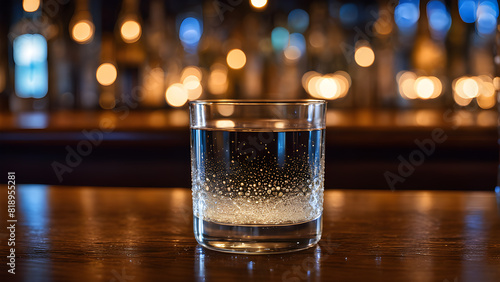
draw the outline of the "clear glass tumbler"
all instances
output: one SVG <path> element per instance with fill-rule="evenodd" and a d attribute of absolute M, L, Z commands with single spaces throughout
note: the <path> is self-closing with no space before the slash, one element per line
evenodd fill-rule
<path fill-rule="evenodd" d="M 270 101 L 235 100 L 202 100 L 190 102 L 192 183 L 194 223 L 194 233 L 198 243 L 210 249 L 227 252 L 244 253 L 271 253 L 295 251 L 308 248 L 315 245 L 321 239 L 324 183 L 324 146 L 326 102 L 321 100 Z"/>

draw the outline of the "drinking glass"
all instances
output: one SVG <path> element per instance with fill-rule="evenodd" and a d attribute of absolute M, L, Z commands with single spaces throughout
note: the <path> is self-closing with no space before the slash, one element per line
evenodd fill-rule
<path fill-rule="evenodd" d="M 324 183 L 324 146 L 326 102 L 322 100 L 267 101 L 257 100 L 199 100 L 190 102 L 192 187 L 195 239 L 204 247 L 220 251 L 239 253 L 271 253 L 295 251 L 305 249 L 315 245 L 321 239 Z"/>

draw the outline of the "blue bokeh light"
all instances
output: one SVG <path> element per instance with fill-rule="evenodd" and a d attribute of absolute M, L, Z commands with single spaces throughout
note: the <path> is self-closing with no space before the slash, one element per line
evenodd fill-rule
<path fill-rule="evenodd" d="M 483 0 L 485 1 L 480 1 L 480 3 L 477 10 L 477 15 L 484 14 L 482 13 L 487 13 L 491 14 L 496 18 L 498 17 L 499 11 L 498 5 L 497 1 Z"/>
<path fill-rule="evenodd" d="M 472 0 L 459 0 L 459 13 L 462 20 L 466 23 L 472 23 L 476 21 L 476 14 L 477 8 L 476 1 Z"/>
<path fill-rule="evenodd" d="M 288 45 L 289 41 L 289 33 L 287 29 L 282 27 L 277 27 L 275 28 L 274 28 L 271 34 L 271 41 L 273 48 L 277 51 L 281 51 L 285 49 Z"/>
<path fill-rule="evenodd" d="M 41 34 L 23 34 L 16 38 L 13 43 L 13 54 L 15 65 L 15 87 L 16 95 L 22 98 L 42 98 L 48 93 L 48 77 L 47 54 L 47 41 Z"/>
<path fill-rule="evenodd" d="M 452 19 L 443 2 L 436 0 L 432 0 L 427 5 L 427 13 L 429 25 L 432 33 L 437 37 L 442 38 L 446 36 L 446 34 L 451 27 Z"/>
<path fill-rule="evenodd" d="M 299 51 L 300 49 L 301 55 L 305 54 L 306 48 L 306 41 L 303 35 L 299 33 L 293 33 L 291 34 L 290 35 L 290 39 L 289 46 L 294 46 L 298 48 Z"/>
<path fill-rule="evenodd" d="M 303 33 L 308 28 L 309 24 L 309 16 L 307 12 L 301 9 L 295 9 L 290 12 L 288 16 L 288 25 L 291 30 L 295 32 Z"/>
<path fill-rule="evenodd" d="M 181 41 L 185 47 L 195 48 L 198 44 L 201 38 L 202 34 L 202 27 L 200 22 L 198 19 L 191 17 L 187 17 L 181 22 L 179 30 L 179 37 Z"/>
<path fill-rule="evenodd" d="M 409 1 L 405 2 L 401 1 L 397 6 L 396 5 L 394 19 L 395 17 L 395 22 L 401 31 L 407 31 L 415 29 L 418 20 L 420 16 L 419 8 L 418 7 L 419 1 Z"/>
<path fill-rule="evenodd" d="M 476 26 L 478 33 L 484 35 L 489 34 L 493 34 L 495 31 L 497 23 L 497 19 L 496 18 L 493 14 L 485 13 L 480 15 L 479 16 L 477 20 Z"/>
<path fill-rule="evenodd" d="M 476 25 L 477 32 L 481 35 L 490 35 L 494 33 L 496 29 L 497 21 L 498 14 L 499 14 L 497 1 L 484 0 L 479 2 L 476 15 L 477 16 Z"/>
<path fill-rule="evenodd" d="M 351 26 L 355 25 L 358 21 L 359 13 L 358 8 L 355 4 L 351 3 L 347 3 L 343 5 L 342 5 L 339 11 L 339 17 L 342 24 L 346 26 Z"/>

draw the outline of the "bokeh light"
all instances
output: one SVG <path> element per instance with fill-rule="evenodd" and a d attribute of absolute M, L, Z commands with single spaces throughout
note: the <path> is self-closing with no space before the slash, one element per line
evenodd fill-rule
<path fill-rule="evenodd" d="M 23 0 L 22 6 L 23 4 L 23 10 L 26 12 L 34 12 L 38 10 L 40 6 L 41 3 L 40 0 Z"/>
<path fill-rule="evenodd" d="M 295 9 L 290 12 L 288 16 L 288 25 L 290 29 L 294 32 L 304 33 L 303 32 L 308 28 L 309 22 L 309 14 L 305 11 L 301 9 Z"/>
<path fill-rule="evenodd" d="M 438 0 L 433 0 L 427 3 L 427 14 L 430 30 L 434 37 L 441 39 L 445 37 L 447 33 L 451 26 L 452 20 L 450 15 L 444 3 Z"/>
<path fill-rule="evenodd" d="M 477 98 L 477 102 L 480 108 L 485 109 L 489 109 L 494 107 L 496 103 L 495 97 L 493 96 L 489 96 L 479 95 Z"/>
<path fill-rule="evenodd" d="M 371 48 L 367 46 L 365 46 L 358 48 L 355 52 L 355 60 L 358 65 L 362 67 L 367 67 L 371 66 L 374 62 L 375 58 L 375 54 Z"/>
<path fill-rule="evenodd" d="M 375 23 L 373 27 L 377 34 L 382 35 L 389 35 L 392 31 L 393 30 L 393 26 L 392 22 L 380 17 Z"/>
<path fill-rule="evenodd" d="M 181 23 L 179 29 L 179 37 L 182 43 L 185 47 L 189 49 L 193 49 L 197 47 L 202 35 L 202 26 L 201 22 L 197 19 L 193 17 L 186 17 Z"/>
<path fill-rule="evenodd" d="M 47 40 L 40 34 L 24 34 L 15 38 L 13 42 L 13 55 L 15 66 L 15 91 L 16 95 L 22 98 L 43 98 L 48 92 L 48 74 L 47 51 Z"/>
<path fill-rule="evenodd" d="M 433 82 L 429 79 L 424 77 L 419 77 L 415 82 L 415 91 L 418 97 L 422 99 L 427 99 L 431 97 L 434 91 L 434 86 Z"/>
<path fill-rule="evenodd" d="M 250 5 L 255 8 L 260 9 L 264 8 L 267 4 L 268 1 L 266 0 L 250 0 Z"/>
<path fill-rule="evenodd" d="M 487 36 L 492 34 L 496 31 L 498 12 L 499 13 L 497 1 L 485 0 L 481 0 L 478 5 L 476 15 L 477 19 L 476 24 L 476 29 L 479 35 L 483 36 Z"/>
<path fill-rule="evenodd" d="M 496 105 L 496 96 L 495 79 L 485 75 L 474 77 L 468 77 L 464 76 L 456 79 L 452 82 L 453 96 L 456 103 L 461 106 L 465 106 L 469 105 L 474 98 L 475 98 L 479 107 L 483 109 L 490 109 Z"/>
<path fill-rule="evenodd" d="M 235 126 L 235 125 L 234 121 L 230 120 L 217 120 L 215 124 L 215 127 L 218 128 L 234 128 Z"/>
<path fill-rule="evenodd" d="M 399 92 L 402 97 L 406 99 L 415 99 L 418 97 L 417 96 L 414 90 L 414 85 L 417 78 L 417 76 L 415 73 L 408 71 L 403 71 L 399 73 L 398 72 L 397 79 L 399 88 Z"/>
<path fill-rule="evenodd" d="M 288 46 L 289 42 L 289 33 L 287 29 L 282 27 L 278 27 L 274 28 L 271 34 L 271 42 L 274 50 L 279 51 L 283 50 Z"/>
<path fill-rule="evenodd" d="M 79 21 L 73 26 L 72 30 L 71 35 L 74 41 L 81 44 L 85 44 L 91 42 L 93 38 L 94 34 L 94 27 L 93 23 L 87 20 L 81 20 L 83 21 Z"/>
<path fill-rule="evenodd" d="M 185 88 L 183 84 L 179 83 L 175 83 L 168 87 L 166 91 L 165 98 L 166 96 L 166 102 L 171 106 L 176 107 L 180 107 L 184 105 L 188 100 L 188 92 Z"/>
<path fill-rule="evenodd" d="M 409 71 L 401 71 L 397 76 L 397 80 L 398 84 L 399 92 L 402 97 L 406 99 L 420 99 L 425 100 L 430 99 L 434 99 L 438 97 L 442 94 L 443 90 L 442 83 L 440 79 L 434 76 L 419 76 L 413 72 Z"/>
<path fill-rule="evenodd" d="M 199 98 L 202 94 L 203 90 L 201 84 L 201 83 L 198 77 L 194 75 L 189 75 L 183 79 L 182 83 L 187 91 L 188 93 L 188 100 L 195 100 Z"/>
<path fill-rule="evenodd" d="M 351 78 L 346 72 L 342 71 L 338 71 L 332 74 L 321 75 L 321 74 L 314 71 L 310 71 L 305 73 L 302 77 L 302 85 L 308 94 L 315 98 L 334 100 L 335 99 L 341 98 L 347 95 L 351 82 Z"/>
<path fill-rule="evenodd" d="M 412 0 L 404 3 L 400 3 L 396 6 L 394 14 L 395 22 L 399 29 L 404 32 L 405 31 L 413 30 L 416 26 L 416 24 L 420 16 L 418 5 L 419 1 L 417 0 Z"/>
<path fill-rule="evenodd" d="M 218 105 L 217 106 L 217 110 L 221 115 L 226 117 L 231 116 L 234 112 L 234 105 L 230 104 L 220 104 Z"/>
<path fill-rule="evenodd" d="M 96 78 L 99 83 L 104 86 L 108 86 L 114 83 L 117 77 L 117 70 L 115 66 L 113 64 L 109 63 L 102 63 L 98 68 L 96 72 Z"/>
<path fill-rule="evenodd" d="M 133 43 L 139 40 L 141 36 L 142 32 L 141 26 L 137 21 L 133 20 L 128 20 L 123 22 L 120 29 L 121 36 L 124 42 L 129 43 Z"/>
<path fill-rule="evenodd" d="M 462 88 L 462 92 L 465 96 L 465 98 L 472 98 L 477 97 L 479 91 L 479 87 L 478 84 L 475 79 L 470 78 L 466 78 L 468 79 L 463 80 L 460 86 Z"/>
<path fill-rule="evenodd" d="M 321 31 L 317 30 L 313 30 L 309 35 L 309 42 L 313 48 L 322 48 L 324 47 L 327 40 L 325 35 Z"/>
<path fill-rule="evenodd" d="M 460 0 L 458 1 L 459 9 L 459 14 L 462 20 L 466 23 L 471 23 L 475 22 L 476 18 L 476 12 L 477 8 L 476 1 L 474 0 Z"/>
<path fill-rule="evenodd" d="M 289 46 L 285 49 L 284 54 L 285 58 L 292 61 L 298 60 L 300 58 L 301 54 L 300 50 L 295 46 Z"/>
<path fill-rule="evenodd" d="M 335 78 L 331 77 L 324 77 L 319 81 L 318 88 L 319 93 L 323 98 L 328 99 L 334 99 L 338 97 L 340 93 L 338 83 Z"/>
<path fill-rule="evenodd" d="M 285 48 L 284 53 L 285 58 L 291 61 L 295 61 L 299 59 L 304 53 L 305 55 L 306 48 L 306 44 L 305 39 L 303 35 L 299 33 L 291 33 L 289 39 L 289 45 Z"/>
<path fill-rule="evenodd" d="M 233 49 L 228 52 L 226 59 L 226 61 L 229 67 L 233 69 L 240 69 L 244 67 L 246 63 L 246 56 L 244 52 L 242 50 L 238 49 Z"/>
<path fill-rule="evenodd" d="M 341 6 L 339 12 L 339 17 L 341 22 L 344 26 L 349 27 L 355 25 L 358 21 L 359 13 L 358 8 L 356 4 L 350 3 L 346 3 Z"/>
<path fill-rule="evenodd" d="M 227 76 L 228 72 L 227 68 L 224 65 L 217 63 L 211 67 L 211 71 L 208 80 L 208 91 L 212 94 L 216 95 L 220 95 L 226 93 L 228 88 L 228 80 Z"/>
<path fill-rule="evenodd" d="M 457 94 L 459 93 L 454 91 L 453 94 L 454 102 L 460 106 L 466 106 L 470 104 L 473 98 L 464 98 Z"/>

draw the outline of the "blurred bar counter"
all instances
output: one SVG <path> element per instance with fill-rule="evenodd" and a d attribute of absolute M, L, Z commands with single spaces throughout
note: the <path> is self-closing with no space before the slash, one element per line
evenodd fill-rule
<path fill-rule="evenodd" d="M 13 114 L 0 113 L 0 172 L 15 171 L 19 182 L 70 185 L 115 186 L 190 187 L 189 116 L 186 110 L 131 111 L 115 109 L 114 111 L 65 111 L 49 113 L 38 112 Z M 498 158 L 497 112 L 492 110 L 473 112 L 465 110 L 418 109 L 414 110 L 329 110 L 327 116 L 326 161 L 326 187 L 334 188 L 381 189 L 437 189 L 445 190 L 459 189 L 493 190 L 496 185 Z M 387 175 L 393 175 L 393 186 L 387 182 Z"/>

